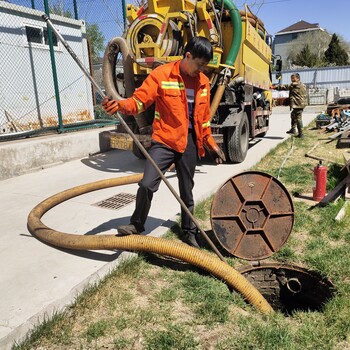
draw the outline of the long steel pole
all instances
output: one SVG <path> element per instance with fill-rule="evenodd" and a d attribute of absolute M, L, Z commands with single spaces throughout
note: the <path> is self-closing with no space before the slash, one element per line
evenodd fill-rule
<path fill-rule="evenodd" d="M 223 262 L 225 259 L 211 240 L 201 227 L 199 223 L 187 207 L 170 183 L 167 179 L 141 143 L 136 136 L 132 131 L 119 113 L 116 114 L 120 122 L 130 136 L 136 144 L 146 159 L 150 162 L 176 199 L 180 204 L 182 208 L 192 220 L 200 232 L 204 239 L 205 239 L 212 249 Z M 56 35 L 79 66 L 93 85 L 95 86 L 102 98 L 106 97 L 103 91 L 87 70 L 74 52 L 66 41 L 53 25 L 51 21 L 48 16 L 44 15 L 42 16 L 44 19 Z"/>
<path fill-rule="evenodd" d="M 49 47 L 50 51 L 51 63 L 53 77 L 56 105 L 57 110 L 59 127 L 59 131 L 62 132 L 64 131 L 63 119 L 62 114 L 61 104 L 60 93 L 58 82 L 57 72 L 53 42 L 53 37 L 51 27 L 48 30 Z M 49 16 L 49 9 L 48 0 L 44 0 L 44 5 L 46 13 L 45 15 L 50 21 Z"/>

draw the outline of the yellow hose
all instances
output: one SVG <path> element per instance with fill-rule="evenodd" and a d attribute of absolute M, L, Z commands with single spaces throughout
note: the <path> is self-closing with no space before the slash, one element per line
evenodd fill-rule
<path fill-rule="evenodd" d="M 124 236 L 108 235 L 100 235 L 96 236 L 86 235 L 78 235 L 56 231 L 48 227 L 42 223 L 41 218 L 47 211 L 64 201 L 85 193 L 100 189 L 139 182 L 142 178 L 144 174 L 137 174 L 133 175 L 99 181 L 79 186 L 73 188 L 54 195 L 46 199 L 33 208 L 28 217 L 28 228 L 31 234 L 43 241 L 51 245 L 64 248 L 78 250 L 112 250 L 117 249 L 131 251 L 138 251 L 149 252 L 178 259 L 201 268 L 223 280 L 231 287 L 242 295 L 248 302 L 256 307 L 263 313 L 269 313 L 273 311 L 272 307 L 255 287 L 242 275 L 229 265 L 221 260 L 216 256 L 207 252 L 187 245 L 181 242 L 154 237 L 141 235 Z"/>

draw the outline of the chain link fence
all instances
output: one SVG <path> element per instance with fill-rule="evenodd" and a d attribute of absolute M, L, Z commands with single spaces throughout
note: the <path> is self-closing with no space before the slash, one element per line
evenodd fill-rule
<path fill-rule="evenodd" d="M 15 0 L 13 1 L 0 1 L 0 140 L 22 137 L 26 135 L 54 131 L 60 132 L 107 123 L 108 116 L 104 113 L 99 105 L 101 98 L 96 94 L 92 85 L 62 44 L 48 28 L 42 16 L 49 11 L 52 23 L 71 47 L 79 59 L 101 85 L 102 82 L 100 59 L 109 40 L 114 37 L 122 35 L 124 27 L 123 0 L 60 0 L 56 1 L 40 0 Z M 96 78 L 94 72 L 96 66 Z"/>

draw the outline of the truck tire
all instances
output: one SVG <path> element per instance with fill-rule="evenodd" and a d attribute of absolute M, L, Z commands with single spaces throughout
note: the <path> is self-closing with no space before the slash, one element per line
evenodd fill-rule
<path fill-rule="evenodd" d="M 249 123 L 248 118 L 246 112 L 244 112 L 241 120 L 238 126 L 228 127 L 225 133 L 225 143 L 228 157 L 231 162 L 238 163 L 243 162 L 246 156 L 248 150 L 249 138 Z"/>

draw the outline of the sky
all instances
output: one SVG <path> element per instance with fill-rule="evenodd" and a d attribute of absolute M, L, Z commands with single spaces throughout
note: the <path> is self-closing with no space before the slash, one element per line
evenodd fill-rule
<path fill-rule="evenodd" d="M 265 23 L 265 28 L 269 34 L 274 35 L 279 31 L 301 20 L 311 23 L 319 23 L 320 27 L 326 30 L 331 34 L 336 33 L 341 35 L 346 41 L 350 43 L 350 27 L 348 23 L 350 15 L 350 0 L 244 0 L 232 0 L 240 11 L 244 8 L 244 4 L 247 3 L 252 11 Z M 91 23 L 97 23 L 105 38 L 105 46 L 111 38 L 122 35 L 123 25 L 122 0 L 77 0 L 79 11 L 79 17 L 86 20 Z M 125 0 L 126 4 L 135 3 L 141 3 L 141 0 Z M 72 0 L 63 0 L 69 4 Z M 48 0 L 51 1 L 60 1 L 58 0 Z"/>
<path fill-rule="evenodd" d="M 346 41 L 350 43 L 350 27 L 349 23 L 350 13 L 350 0 L 245 0 L 232 0 L 240 11 L 244 8 L 244 3 L 247 3 L 251 9 L 265 24 L 265 28 L 269 34 L 274 35 L 279 31 L 301 20 L 311 23 L 319 23 L 320 27 L 327 30 L 331 34 L 336 33 L 341 35 Z M 77 0 L 80 18 L 86 19 L 88 22 L 97 23 L 105 37 L 105 45 L 111 38 L 121 35 L 123 27 L 123 16 L 121 4 L 123 0 Z M 142 0 L 125 0 L 126 4 L 133 3 L 140 3 Z M 74 0 L 64 0 L 68 3 Z"/>
<path fill-rule="evenodd" d="M 265 28 L 269 34 L 274 35 L 279 31 L 301 20 L 311 23 L 319 23 L 320 27 L 326 30 L 331 34 L 335 33 L 340 35 L 348 42 L 350 42 L 350 27 L 349 23 L 350 13 L 350 0 L 263 0 L 251 1 L 253 0 L 243 1 L 239 0 L 234 2 L 238 9 L 243 9 L 246 2 L 252 11 L 264 22 Z"/>
<path fill-rule="evenodd" d="M 350 43 L 350 27 L 349 23 L 350 13 L 350 0 L 242 0 L 232 0 L 240 11 L 244 8 L 244 4 L 247 3 L 251 9 L 265 24 L 265 28 L 269 34 L 274 35 L 279 31 L 301 20 L 311 23 L 319 23 L 320 27 L 327 30 L 331 34 L 335 33 L 341 35 L 346 41 Z M 79 18 L 84 19 L 91 23 L 96 23 L 104 34 L 106 43 L 112 38 L 121 35 L 123 28 L 122 0 L 75 0 L 78 6 Z M 11 2 L 29 6 L 32 1 L 36 4 L 36 8 L 40 9 L 43 3 L 42 0 L 9 0 Z M 59 2 L 64 3 L 66 8 L 73 11 L 73 0 L 48 0 L 50 4 Z M 133 3 L 141 3 L 141 0 L 125 0 L 126 4 Z"/>

